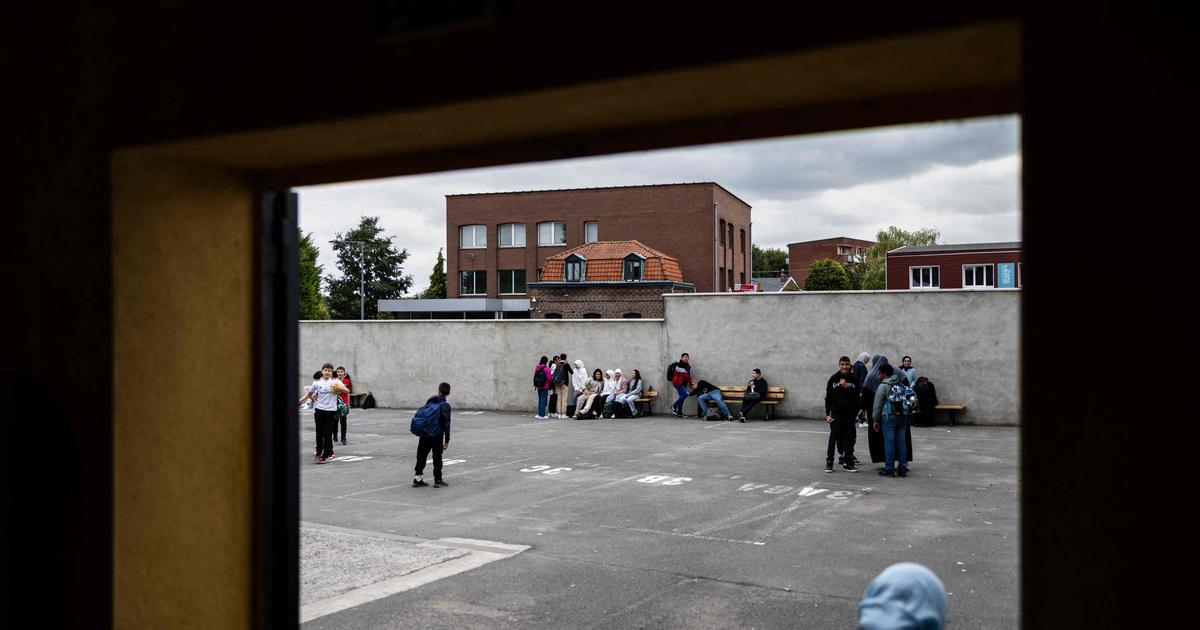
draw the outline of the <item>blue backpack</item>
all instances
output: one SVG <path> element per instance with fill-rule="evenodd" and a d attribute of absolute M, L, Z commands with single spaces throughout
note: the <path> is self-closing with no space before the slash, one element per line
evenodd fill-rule
<path fill-rule="evenodd" d="M 898 383 L 890 386 L 889 390 L 886 397 L 888 405 L 890 406 L 890 415 L 895 416 L 899 416 L 917 413 L 919 409 L 918 398 L 915 392 L 911 386 Z"/>
<path fill-rule="evenodd" d="M 410 429 L 414 435 L 425 437 L 436 437 L 442 433 L 442 429 L 440 425 L 440 410 L 443 403 L 436 401 L 431 401 L 418 410 L 412 419 Z"/>

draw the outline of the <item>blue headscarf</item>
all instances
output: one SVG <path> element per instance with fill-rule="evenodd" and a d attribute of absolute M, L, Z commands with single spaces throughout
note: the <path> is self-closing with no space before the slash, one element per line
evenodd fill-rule
<path fill-rule="evenodd" d="M 940 580 L 926 567 L 913 563 L 898 563 L 887 568 L 870 583 L 858 608 L 860 630 L 942 630 L 947 612 L 947 599 L 944 587 Z"/>
<path fill-rule="evenodd" d="M 871 367 L 863 387 L 869 391 L 875 391 L 878 387 L 881 381 L 878 371 L 881 366 L 888 363 L 886 356 L 880 355 L 874 355 L 871 360 Z"/>

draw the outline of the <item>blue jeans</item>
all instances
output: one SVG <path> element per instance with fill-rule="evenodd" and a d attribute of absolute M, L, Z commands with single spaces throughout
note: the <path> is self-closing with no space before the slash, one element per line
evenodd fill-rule
<path fill-rule="evenodd" d="M 907 425 L 905 416 L 894 416 L 884 411 L 881 426 L 884 442 L 885 458 L 884 469 L 888 472 L 893 472 L 893 462 L 897 462 L 898 470 L 907 472 L 907 453 L 905 440 Z"/>
<path fill-rule="evenodd" d="M 538 389 L 538 416 L 546 416 L 547 406 L 549 394 L 549 390 L 543 389 Z"/>
<path fill-rule="evenodd" d="M 679 396 L 672 406 L 681 416 L 683 412 L 683 403 L 689 396 L 686 385 L 679 385 L 674 387 L 679 395 Z"/>
<path fill-rule="evenodd" d="M 715 403 L 722 413 L 724 417 L 730 417 L 731 415 L 727 406 L 723 399 L 720 390 L 713 390 L 705 394 L 700 395 L 697 400 L 700 408 L 700 415 L 703 416 L 707 414 L 707 406 L 706 401 L 710 400 L 715 402 Z"/>

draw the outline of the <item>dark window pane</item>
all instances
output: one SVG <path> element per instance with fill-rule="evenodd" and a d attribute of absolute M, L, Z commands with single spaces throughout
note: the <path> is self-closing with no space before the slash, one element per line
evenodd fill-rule
<path fill-rule="evenodd" d="M 598 319 L 602 317 L 601 314 L 592 312 L 593 313 L 585 313 L 582 318 L 591 319 Z"/>
<path fill-rule="evenodd" d="M 513 293 L 518 293 L 522 294 L 526 292 L 526 270 L 522 269 L 513 271 Z"/>
<path fill-rule="evenodd" d="M 626 313 L 621 317 L 629 319 L 640 318 L 641 318 L 641 314 L 639 313 Z"/>
<path fill-rule="evenodd" d="M 930 286 L 935 287 L 940 287 L 939 272 L 939 267 L 934 267 L 930 269 L 932 280 Z"/>

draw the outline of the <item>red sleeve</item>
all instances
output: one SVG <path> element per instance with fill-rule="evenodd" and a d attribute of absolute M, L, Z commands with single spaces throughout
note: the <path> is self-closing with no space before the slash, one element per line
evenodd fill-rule
<path fill-rule="evenodd" d="M 350 406 L 349 393 L 340 395 L 340 396 L 346 406 Z M 350 378 L 346 378 L 342 379 L 342 383 L 349 389 L 351 388 Z"/>

